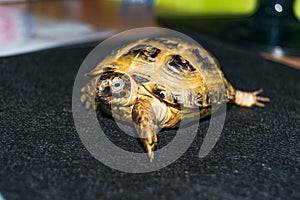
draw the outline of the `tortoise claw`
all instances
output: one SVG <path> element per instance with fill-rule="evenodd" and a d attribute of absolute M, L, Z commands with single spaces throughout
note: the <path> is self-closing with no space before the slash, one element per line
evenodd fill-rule
<path fill-rule="evenodd" d="M 156 147 L 157 143 L 157 136 L 155 133 L 153 136 L 148 138 L 142 139 L 149 158 L 150 162 L 152 162 L 154 158 L 154 151 Z"/>

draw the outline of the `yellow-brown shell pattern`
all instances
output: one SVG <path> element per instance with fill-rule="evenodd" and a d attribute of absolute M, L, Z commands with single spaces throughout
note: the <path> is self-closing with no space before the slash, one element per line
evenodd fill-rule
<path fill-rule="evenodd" d="M 105 71 L 117 71 L 126 73 L 132 77 L 136 82 L 144 87 L 155 96 L 160 99 L 173 106 L 182 106 L 187 108 L 202 107 L 207 107 L 214 103 L 222 103 L 228 101 L 224 85 L 226 81 L 215 59 L 203 48 L 199 45 L 188 43 L 178 39 L 170 38 L 156 38 L 154 39 L 144 39 L 130 44 L 120 49 L 102 61 L 90 74 L 97 75 Z"/>

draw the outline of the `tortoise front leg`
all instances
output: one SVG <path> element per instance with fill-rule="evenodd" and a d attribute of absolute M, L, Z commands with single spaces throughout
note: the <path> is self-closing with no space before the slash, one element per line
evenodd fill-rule
<path fill-rule="evenodd" d="M 89 82 L 81 89 L 82 95 L 80 99 L 81 102 L 85 104 L 86 109 L 90 109 L 92 106 L 96 111 L 98 104 L 96 101 L 96 96 L 97 90 L 96 86 L 97 78 L 94 78 Z"/>
<path fill-rule="evenodd" d="M 148 155 L 151 163 L 154 157 L 154 152 L 153 152 L 157 144 L 157 137 L 158 127 L 156 117 L 151 104 L 151 97 L 150 97 L 142 96 L 144 97 L 137 98 L 132 110 L 132 115 L 133 123 L 134 123 L 138 134 L 144 145 Z"/>

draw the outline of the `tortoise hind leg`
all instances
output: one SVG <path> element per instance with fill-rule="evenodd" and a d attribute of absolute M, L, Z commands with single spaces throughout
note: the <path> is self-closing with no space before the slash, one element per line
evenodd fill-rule
<path fill-rule="evenodd" d="M 236 90 L 235 98 L 233 102 L 234 104 L 245 107 L 252 107 L 256 106 L 260 107 L 264 107 L 265 103 L 270 101 L 271 100 L 267 97 L 257 96 L 263 92 L 263 89 L 259 89 L 259 90 L 252 92 L 246 92 L 238 90 Z"/>
<path fill-rule="evenodd" d="M 252 107 L 256 106 L 260 107 L 264 107 L 266 105 L 263 103 L 266 103 L 270 101 L 270 98 L 267 97 L 257 96 L 263 92 L 263 89 L 260 89 L 256 91 L 251 92 L 247 92 L 239 90 L 234 89 L 232 85 L 226 81 L 225 80 L 225 84 L 227 91 L 227 95 L 230 101 L 230 102 L 243 107 Z"/>

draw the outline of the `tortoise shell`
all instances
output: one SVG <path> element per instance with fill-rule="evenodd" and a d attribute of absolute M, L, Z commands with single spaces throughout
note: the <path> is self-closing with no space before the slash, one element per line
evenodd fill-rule
<path fill-rule="evenodd" d="M 191 43 L 172 38 L 156 38 L 152 39 L 144 39 L 130 44 L 114 52 L 103 60 L 95 69 L 88 74 L 88 75 L 94 78 L 82 89 L 81 101 L 85 103 L 86 109 L 93 105 L 96 110 L 99 107 L 111 114 L 117 120 L 133 122 L 139 136 L 143 143 L 151 162 L 153 158 L 153 152 L 157 143 L 157 133 L 160 128 L 167 128 L 176 126 L 182 119 L 192 120 L 198 116 L 203 117 L 210 115 L 213 110 L 212 105 L 218 105 L 228 101 L 241 106 L 249 107 L 256 106 L 263 107 L 265 102 L 269 102 L 269 98 L 257 96 L 263 91 L 246 92 L 234 89 L 230 83 L 225 79 L 217 61 L 201 46 Z"/>
<path fill-rule="evenodd" d="M 224 86 L 224 77 L 218 63 L 205 49 L 198 45 L 182 41 L 178 39 L 170 38 L 156 38 L 154 39 L 144 39 L 130 44 L 120 49 L 102 61 L 89 75 L 95 76 L 107 71 L 122 72 L 127 74 L 146 89 L 157 98 L 167 103 L 171 106 L 179 106 L 188 108 L 199 107 L 207 107 L 214 103 L 222 103 L 228 100 Z"/>

